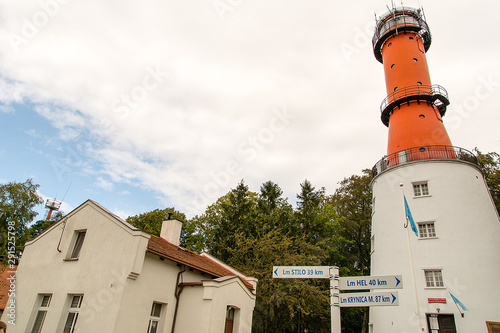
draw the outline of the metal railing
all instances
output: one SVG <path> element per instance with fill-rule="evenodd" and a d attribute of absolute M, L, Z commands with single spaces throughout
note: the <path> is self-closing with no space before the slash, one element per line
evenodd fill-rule
<path fill-rule="evenodd" d="M 442 117 L 446 111 L 446 107 L 449 103 L 448 94 L 445 88 L 439 85 L 412 85 L 397 90 L 388 95 L 381 103 L 380 108 L 382 121 L 387 127 L 389 122 L 389 117 L 394 108 L 398 107 L 403 104 L 412 101 L 426 101 L 429 103 L 433 103 L 438 109 Z"/>
<path fill-rule="evenodd" d="M 439 145 L 432 146 L 423 146 L 406 149 L 384 157 L 376 163 L 372 170 L 372 178 L 395 166 L 415 161 L 434 159 L 446 159 L 459 160 L 478 165 L 476 156 L 468 150 L 459 147 Z"/>
<path fill-rule="evenodd" d="M 408 31 L 412 31 L 418 34 L 422 39 L 424 46 L 426 52 L 431 45 L 431 33 L 420 9 L 406 8 L 394 8 L 383 16 L 376 20 L 376 27 L 374 35 L 372 39 L 372 44 L 377 60 L 382 61 L 381 47 L 385 41 L 391 36 L 400 32 Z"/>

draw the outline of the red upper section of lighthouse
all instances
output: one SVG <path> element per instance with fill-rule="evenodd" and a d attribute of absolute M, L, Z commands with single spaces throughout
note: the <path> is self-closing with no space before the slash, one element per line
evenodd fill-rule
<path fill-rule="evenodd" d="M 388 155 L 403 151 L 425 146 L 452 146 L 441 117 L 446 113 L 446 107 L 449 103 L 446 91 L 440 86 L 432 85 L 427 64 L 426 53 L 431 43 L 431 36 L 427 24 L 424 19 L 422 11 L 409 8 L 395 8 L 377 20 L 377 25 L 373 40 L 374 53 L 377 60 L 383 63 L 384 67 L 386 86 L 388 96 L 383 102 L 381 107 L 383 123 L 389 127 Z"/>

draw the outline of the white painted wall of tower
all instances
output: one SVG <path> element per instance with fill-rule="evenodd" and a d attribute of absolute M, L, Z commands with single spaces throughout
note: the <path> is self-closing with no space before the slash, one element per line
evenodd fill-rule
<path fill-rule="evenodd" d="M 500 321 L 500 289 L 497 284 L 500 277 L 500 220 L 480 170 L 475 166 L 466 162 L 455 160 L 427 160 L 413 162 L 394 167 L 376 177 L 373 181 L 374 212 L 372 222 L 373 251 L 371 261 L 373 275 L 402 274 L 406 286 L 400 292 L 400 306 L 387 308 L 370 308 L 370 320 L 373 325 L 373 332 L 416 332 L 416 311 L 411 281 L 409 258 L 404 225 L 405 219 L 404 206 L 399 184 L 403 183 L 404 191 L 416 223 L 429 221 L 435 223 L 436 238 L 426 239 L 417 238 L 410 230 L 410 242 L 412 247 L 417 287 L 423 326 L 427 328 L 426 313 L 447 313 L 454 314 L 458 332 L 467 332 L 486 331 L 486 321 Z M 423 269 L 442 269 L 444 288 L 427 288 Z M 414 197 L 412 182 L 428 181 L 429 196 Z M 455 304 L 450 297 L 449 291 L 458 297 L 469 309 L 462 318 Z M 447 304 L 429 303 L 427 298 L 447 298 Z"/>

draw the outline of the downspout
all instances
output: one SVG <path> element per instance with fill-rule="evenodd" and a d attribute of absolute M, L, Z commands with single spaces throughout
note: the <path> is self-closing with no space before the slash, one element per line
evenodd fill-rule
<path fill-rule="evenodd" d="M 182 266 L 181 270 L 178 272 L 176 282 L 174 294 L 176 299 L 176 304 L 174 312 L 173 320 L 172 324 L 171 333 L 174 333 L 178 310 L 180 295 L 183 289 L 183 288 L 182 284 L 180 287 L 179 282 L 180 278 L 181 280 L 182 275 L 186 270 L 186 266 Z"/>
<path fill-rule="evenodd" d="M 57 250 L 60 254 L 62 251 L 60 250 L 60 246 L 62 238 L 65 228 L 67 220 L 66 218 L 63 222 L 63 227 L 60 237 L 59 242 L 57 246 Z"/>

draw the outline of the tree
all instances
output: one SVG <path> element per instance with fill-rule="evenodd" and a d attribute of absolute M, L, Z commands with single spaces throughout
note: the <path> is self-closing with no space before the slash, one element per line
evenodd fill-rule
<path fill-rule="evenodd" d="M 157 236 L 160 236 L 162 224 L 162 222 L 168 219 L 170 214 L 172 214 L 172 218 L 182 221 L 187 220 L 184 214 L 177 211 L 173 208 L 167 208 L 163 209 L 156 209 L 152 211 L 133 216 L 127 217 L 125 221 L 142 230 Z M 182 233 L 181 236 L 182 239 Z"/>
<path fill-rule="evenodd" d="M 364 169 L 362 175 L 353 175 L 348 178 L 344 178 L 340 183 L 340 187 L 336 190 L 334 194 L 328 198 L 328 201 L 344 219 L 341 222 L 343 227 L 342 236 L 351 241 L 342 243 L 341 254 L 343 259 L 339 266 L 341 267 L 341 275 L 347 276 L 356 275 L 369 275 L 370 271 L 371 219 L 372 207 L 371 209 L 372 196 L 370 185 L 372 177 L 369 169 Z M 355 308 L 343 309 L 343 327 L 346 332 L 368 332 L 368 308 Z"/>
<path fill-rule="evenodd" d="M 201 236 L 203 242 L 202 246 L 198 245 L 198 248 L 202 247 L 206 251 L 210 253 L 222 261 L 227 262 L 230 258 L 230 249 L 235 247 L 237 234 L 243 234 L 246 238 L 256 233 L 256 218 L 257 194 L 248 190 L 248 186 L 245 186 L 243 179 L 238 185 L 224 196 L 218 199 L 214 204 L 210 205 L 202 215 L 194 217 L 190 222 L 193 226 L 194 233 Z"/>
<path fill-rule="evenodd" d="M 485 180 L 493 199 L 493 201 L 499 214 L 500 214 L 500 156 L 497 152 L 492 152 L 485 154 L 481 153 L 476 147 L 474 150 L 477 155 L 477 162 L 483 173 Z"/>
<path fill-rule="evenodd" d="M 308 265 L 320 265 L 325 254 L 325 250 L 318 246 L 310 244 L 301 236 L 295 237 L 284 234 L 276 229 L 255 237 L 246 238 L 241 234 L 237 234 L 235 247 L 230 249 L 231 257 L 228 263 L 234 267 L 248 274 L 258 278 L 257 299 L 254 314 L 253 332 L 303 332 L 304 327 L 311 329 L 316 325 L 314 332 L 329 332 L 329 288 L 324 281 L 319 281 L 295 279 L 283 279 L 277 280 L 272 278 L 272 271 L 273 265 L 301 266 Z M 309 318 L 309 325 L 304 324 Z"/>
<path fill-rule="evenodd" d="M 41 234 L 47 229 L 49 228 L 55 223 L 62 219 L 64 215 L 64 212 L 60 211 L 58 211 L 54 214 L 52 214 L 49 220 L 40 220 L 30 226 L 28 231 L 29 233 L 29 239 L 33 239 L 37 237 Z"/>
<path fill-rule="evenodd" d="M 16 263 L 24 247 L 25 241 L 29 240 L 29 234 L 27 231 L 28 225 L 38 214 L 34 209 L 36 205 L 41 204 L 43 201 L 37 193 L 39 185 L 34 183 L 32 179 L 27 179 L 24 183 L 12 182 L 0 185 L 0 254 L 2 262 Z"/>

